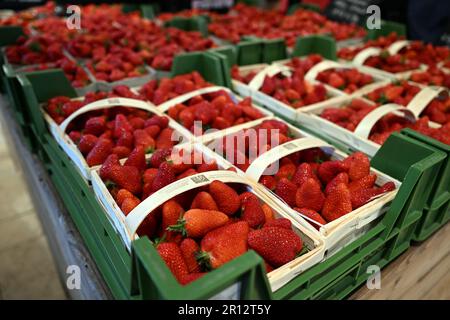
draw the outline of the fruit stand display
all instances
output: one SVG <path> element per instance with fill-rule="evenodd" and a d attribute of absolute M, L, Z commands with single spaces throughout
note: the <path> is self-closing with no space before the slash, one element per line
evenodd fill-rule
<path fill-rule="evenodd" d="M 367 279 L 366 267 L 376 263 L 382 268 L 409 248 L 412 241 L 423 241 L 450 219 L 449 179 L 450 109 L 448 65 L 450 50 L 404 39 L 394 33 L 363 42 L 366 32 L 359 26 L 335 22 L 316 12 L 300 8 L 289 15 L 239 4 L 226 14 L 195 10 L 161 14 L 151 20 L 140 10 L 119 5 L 83 6 L 81 30 L 65 28 L 65 19 L 54 14 L 53 2 L 39 8 L 20 13 L 0 22 L 0 41 L 3 46 L 2 88 L 10 107 L 2 106 L 16 122 L 20 139 L 43 165 L 81 235 L 113 297 L 123 299 L 245 299 L 344 299 Z"/>

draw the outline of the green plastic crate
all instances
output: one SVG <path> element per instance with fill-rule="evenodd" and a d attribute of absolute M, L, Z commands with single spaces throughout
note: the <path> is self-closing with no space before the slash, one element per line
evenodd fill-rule
<path fill-rule="evenodd" d="M 414 241 L 424 241 L 448 221 L 448 216 L 449 214 L 445 208 L 448 207 L 448 203 L 450 203 L 450 146 L 410 129 L 405 129 L 401 131 L 404 135 L 426 144 L 446 154 L 446 158 L 439 171 L 436 175 L 436 179 L 434 183 L 429 185 L 431 192 L 426 204 L 426 213 L 424 216 L 415 233 Z"/>
<path fill-rule="evenodd" d="M 297 3 L 299 4 L 295 4 L 289 7 L 287 14 L 290 15 L 294 13 L 296 11 L 300 9 L 303 9 L 313 11 L 319 13 L 323 12 L 322 11 L 321 8 L 317 5 L 310 3 Z"/>
<path fill-rule="evenodd" d="M 325 35 L 308 35 L 310 36 L 298 37 L 291 56 L 304 56 L 313 53 L 321 54 L 320 55 L 329 60 L 337 61 L 337 54 L 336 41 L 332 37 Z"/>
<path fill-rule="evenodd" d="M 200 16 L 186 17 L 175 17 L 164 24 L 167 27 L 174 27 L 182 30 L 189 31 L 198 31 L 204 36 L 208 36 L 208 21 L 205 16 L 199 15 Z"/>

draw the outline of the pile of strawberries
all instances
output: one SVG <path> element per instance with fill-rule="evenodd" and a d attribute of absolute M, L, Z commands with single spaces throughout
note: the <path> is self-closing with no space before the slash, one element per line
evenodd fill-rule
<path fill-rule="evenodd" d="M 409 60 L 400 54 L 396 54 L 392 55 L 387 51 L 383 51 L 377 56 L 373 56 L 367 59 L 364 63 L 364 65 L 392 73 L 396 73 L 408 71 L 418 69 L 420 66 L 420 62 L 416 60 Z"/>
<path fill-rule="evenodd" d="M 23 36 L 19 37 L 15 44 L 7 47 L 6 50 L 6 55 L 9 63 L 19 65 L 39 64 L 42 63 L 55 62 L 63 57 L 63 45 L 55 41 L 55 38 L 51 35 L 37 35 L 28 37 Z"/>
<path fill-rule="evenodd" d="M 146 83 L 139 89 L 139 93 L 147 100 L 156 105 L 158 105 L 180 95 L 212 85 L 204 80 L 204 78 L 196 71 L 186 74 L 176 76 L 172 78 L 163 78 L 159 80 L 154 79 Z"/>
<path fill-rule="evenodd" d="M 29 9 L 21 11 L 16 12 L 12 15 L 0 20 L 0 26 L 19 26 L 26 27 L 29 23 L 41 18 L 45 16 L 51 16 L 54 14 L 56 5 L 54 1 L 49 1 L 44 4 L 40 6 L 33 7 Z"/>
<path fill-rule="evenodd" d="M 280 167 L 276 175 L 262 175 L 259 182 L 276 194 L 290 207 L 318 223 L 325 224 L 341 217 L 371 201 L 375 197 L 395 189 L 394 183 L 388 182 L 380 187 L 375 186 L 377 175 L 370 173 L 370 162 L 367 156 L 361 152 L 357 152 L 342 160 L 330 160 L 320 148 L 314 148 L 297 152 L 281 159 L 279 163 Z M 313 223 L 318 228 L 320 227 Z"/>
<path fill-rule="evenodd" d="M 147 74 L 148 72 L 144 65 L 144 61 L 140 55 L 127 48 L 116 47 L 100 58 L 93 58 L 86 63 L 87 67 L 95 77 L 98 80 L 103 81 L 112 82 L 127 78 L 138 77 Z"/>
<path fill-rule="evenodd" d="M 141 236 L 146 234 L 151 239 L 158 238 L 155 245 L 158 252 L 179 283 L 185 285 L 205 275 L 208 271 L 216 269 L 245 253 L 250 249 L 255 251 L 265 260 L 267 273 L 293 260 L 307 251 L 300 236 L 293 230 L 290 220 L 283 218 L 276 218 L 274 211 L 254 194 L 246 189 L 243 185 L 235 184 L 228 184 L 215 180 L 207 186 L 189 191 L 178 196 L 166 202 L 159 208 L 149 214 L 138 232 Z"/>
<path fill-rule="evenodd" d="M 430 66 L 427 70 L 415 72 L 410 75 L 409 80 L 426 85 L 435 86 L 441 86 L 450 89 L 450 73 L 444 72 L 441 68 L 434 66 Z"/>
<path fill-rule="evenodd" d="M 242 130 L 224 137 L 213 145 L 211 145 L 215 152 L 225 158 L 235 166 L 243 171 L 246 171 L 251 163 L 261 154 L 275 147 L 293 139 L 293 135 L 286 123 L 275 119 L 269 119 L 262 122 L 254 127 Z"/>
<path fill-rule="evenodd" d="M 216 36 L 234 43 L 238 43 L 243 36 L 254 36 L 269 39 L 285 38 L 287 46 L 291 47 L 295 45 L 296 39 L 300 36 L 330 33 L 337 40 L 362 37 L 365 35 L 365 31 L 361 28 L 353 24 L 345 24 L 331 21 L 321 14 L 308 10 L 299 9 L 292 14 L 285 16 L 274 10 L 264 10 L 242 4 L 237 4 L 229 14 L 211 16 L 212 21 L 209 25 L 209 31 Z"/>
<path fill-rule="evenodd" d="M 169 12 L 162 13 L 157 16 L 158 20 L 165 22 L 172 20 L 172 19 L 177 17 L 188 18 L 204 15 L 206 16 L 210 14 L 208 11 L 200 9 L 195 8 L 193 9 L 187 9 L 179 11 L 175 13 Z"/>
<path fill-rule="evenodd" d="M 448 91 L 443 91 L 434 99 L 433 99 L 425 109 L 422 114 L 428 116 L 431 121 L 444 125 L 442 124 L 450 123 L 450 99 Z"/>
<path fill-rule="evenodd" d="M 400 40 L 404 40 L 404 37 L 398 36 L 396 32 L 392 32 L 386 36 L 381 36 L 374 40 L 369 40 L 360 46 L 350 47 L 344 47 L 339 50 L 337 54 L 340 59 L 348 60 L 352 60 L 358 53 L 365 49 L 370 47 L 374 47 L 384 49 L 388 47 L 393 43 Z"/>
<path fill-rule="evenodd" d="M 132 150 L 123 166 L 119 161 L 119 156 L 113 153 L 107 156 L 100 169 L 99 175 L 105 183 L 111 194 L 125 215 L 126 215 L 142 201 L 160 189 L 180 179 L 199 173 L 208 171 L 219 170 L 217 163 L 214 159 L 207 159 L 200 151 L 186 151 L 182 149 L 175 151 L 170 147 L 158 148 L 147 161 L 144 146 L 139 145 Z"/>
<path fill-rule="evenodd" d="M 391 83 L 385 86 L 380 87 L 372 91 L 365 95 L 366 98 L 379 104 L 395 103 L 401 105 L 406 106 L 414 97 L 421 89 L 417 86 L 411 84 L 404 80 Z"/>
<path fill-rule="evenodd" d="M 327 84 L 333 87 L 343 91 L 350 94 L 363 87 L 369 84 L 373 83 L 373 76 L 360 72 L 354 68 L 335 68 L 333 69 L 329 69 L 321 72 L 317 75 L 316 80 Z"/>
<path fill-rule="evenodd" d="M 168 109 L 167 114 L 176 121 L 196 135 L 202 135 L 206 130 L 211 129 L 221 130 L 261 118 L 265 116 L 261 111 L 255 108 L 252 104 L 252 100 L 248 97 L 240 101 L 236 101 L 233 96 L 223 90 L 196 96 L 183 103 L 176 104 Z"/>
<path fill-rule="evenodd" d="M 428 136 L 432 137 L 446 144 L 450 144 L 450 126 L 448 123 L 440 128 L 433 128 L 429 126 L 429 119 L 426 115 L 414 123 L 409 122 L 403 118 L 392 114 L 388 114 L 378 121 L 372 130 L 369 136 L 369 139 L 381 145 L 385 142 L 388 137 L 394 132 L 399 131 L 405 128 L 410 128 Z M 353 99 L 348 106 L 325 109 L 320 116 L 350 131 L 354 131 L 361 120 L 369 113 L 377 107 L 367 103 L 359 99 Z"/>

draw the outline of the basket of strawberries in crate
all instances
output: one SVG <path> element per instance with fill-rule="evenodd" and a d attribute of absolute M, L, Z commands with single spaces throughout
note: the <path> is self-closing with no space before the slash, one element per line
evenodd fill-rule
<path fill-rule="evenodd" d="M 90 179 L 90 170 L 96 166 L 101 165 L 110 154 L 115 154 L 121 159 L 129 156 L 133 148 L 141 145 L 147 154 L 156 150 L 170 147 L 188 138 L 176 131 L 176 124 L 167 117 L 161 114 L 155 107 L 144 101 L 138 95 L 125 86 L 118 86 L 111 93 L 103 92 L 89 93 L 83 97 L 72 99 L 61 96 L 50 99 L 43 107 L 44 116 L 53 136 L 75 164 L 77 168 L 85 179 Z"/>
<path fill-rule="evenodd" d="M 139 162 L 129 158 L 122 166 L 115 156 L 110 156 L 100 170 L 93 172 L 93 185 L 97 195 L 118 229 L 125 243 L 130 246 L 131 242 L 139 237 L 147 236 L 153 241 L 155 248 L 181 286 L 186 285 L 202 277 L 208 277 L 208 271 L 219 269 L 228 262 L 244 254 L 249 250 L 254 250 L 265 260 L 269 280 L 272 286 L 272 290 L 276 290 L 298 274 L 320 261 L 323 253 L 321 241 L 313 236 L 311 232 L 285 215 L 282 211 L 270 207 L 271 202 L 267 195 L 241 175 L 235 174 L 228 164 L 199 144 L 177 147 L 165 153 L 158 152 L 152 155 L 146 164 L 141 153 Z M 142 179 L 135 178 L 135 185 L 130 185 L 129 177 L 132 170 L 135 175 L 141 175 Z M 148 194 L 145 190 L 147 185 L 151 187 Z M 120 177 L 123 170 L 128 172 Z"/>
<path fill-rule="evenodd" d="M 332 254 L 365 232 L 377 218 L 384 214 L 395 195 L 400 182 L 371 168 L 369 158 L 361 152 L 347 156 L 336 150 L 326 143 L 305 133 L 298 129 L 289 125 L 278 119 L 266 120 L 258 126 L 223 137 L 220 142 L 213 141 L 207 145 L 213 149 L 246 174 L 250 179 L 263 185 L 272 196 L 274 205 L 281 207 L 300 223 L 310 228 L 323 239 L 328 254 Z M 263 135 L 264 130 L 270 130 L 270 135 Z M 252 139 L 251 129 L 255 132 Z M 280 138 L 274 139 L 274 135 Z"/>

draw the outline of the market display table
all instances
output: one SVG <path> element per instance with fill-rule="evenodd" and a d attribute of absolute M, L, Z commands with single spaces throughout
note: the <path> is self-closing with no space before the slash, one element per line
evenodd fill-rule
<path fill-rule="evenodd" d="M 6 138 L 15 161 L 22 169 L 35 207 L 49 241 L 50 248 L 56 260 L 58 272 L 69 297 L 73 299 L 111 299 L 112 296 L 87 249 L 78 231 L 43 166 L 36 156 L 31 153 L 22 142 L 18 133 L 18 127 L 7 107 L 3 96 L 0 105 L 2 126 L 5 130 Z M 369 290 L 364 285 L 349 298 L 354 299 L 450 299 L 450 234 L 450 225 L 448 224 L 422 244 L 412 247 L 383 270 L 381 274 L 381 290 Z M 81 282 L 80 289 L 67 289 L 66 283 L 68 275 L 67 268 L 71 265 L 78 265 L 81 270 Z"/>

